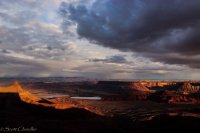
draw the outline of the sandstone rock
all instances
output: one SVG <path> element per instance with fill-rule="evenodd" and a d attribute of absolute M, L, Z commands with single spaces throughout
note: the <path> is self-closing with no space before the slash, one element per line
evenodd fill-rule
<path fill-rule="evenodd" d="M 183 84 L 178 90 L 178 92 L 182 92 L 181 93 L 186 95 L 192 93 L 196 93 L 200 92 L 200 86 L 194 86 L 190 84 L 192 83 L 187 82 Z"/>

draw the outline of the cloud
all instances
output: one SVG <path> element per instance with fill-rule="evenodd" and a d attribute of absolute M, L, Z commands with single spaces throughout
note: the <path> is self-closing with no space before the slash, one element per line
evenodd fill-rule
<path fill-rule="evenodd" d="M 72 54 L 71 44 L 68 43 L 67 37 L 63 35 L 62 31 L 59 27 L 59 24 L 52 22 L 49 16 L 53 12 L 55 16 L 51 19 L 57 19 L 58 14 L 54 11 L 56 7 L 52 4 L 49 3 L 56 3 L 58 7 L 58 1 L 51 0 L 51 2 L 45 0 L 41 2 L 37 1 L 33 1 L 25 0 L 19 1 L 19 2 L 11 0 L 2 0 L 0 3 L 0 20 L 2 20 L 0 23 L 0 34 L 1 38 L 0 43 L 0 49 L 3 49 L 4 52 L 11 51 L 18 52 L 22 53 L 26 55 L 44 59 L 61 60 L 67 55 Z"/>
<path fill-rule="evenodd" d="M 67 0 L 61 4 L 62 0 L 0 0 L 0 71 L 0 76 L 79 76 L 96 78 L 161 78 L 165 75 L 167 79 L 176 77 L 181 78 L 183 71 L 188 77 L 199 78 L 198 69 L 191 69 L 186 66 L 198 68 L 200 64 L 198 38 L 199 26 L 198 21 L 199 1 L 182 1 L 176 0 L 168 2 L 161 2 L 157 0 L 129 0 L 125 1 L 117 0 Z M 171 64 L 179 64 L 177 66 Z"/>
<path fill-rule="evenodd" d="M 0 54 L 0 63 L 1 61 L 0 70 L 0 76 L 21 76 L 19 77 L 28 76 L 32 77 L 37 76 L 44 76 L 42 75 L 48 73 L 49 69 L 49 68 L 41 63 L 37 62 L 33 62 L 33 60 L 30 60 L 17 57 L 7 56 L 6 56 L 1 53 Z"/>
<path fill-rule="evenodd" d="M 96 62 L 111 63 L 122 64 L 126 64 L 127 62 L 127 64 L 131 62 L 127 61 L 127 59 L 122 55 L 112 55 L 114 56 L 109 56 L 103 59 L 97 58 L 88 60 L 91 62 Z"/>
<path fill-rule="evenodd" d="M 68 60 L 70 62 L 69 64 L 73 64 L 71 60 L 73 60 L 73 56 L 76 52 L 76 48 L 68 39 L 63 33 L 59 26 L 59 22 L 57 10 L 61 1 L 62 0 L 44 0 L 40 1 L 36 0 L 0 0 L 0 37 L 1 35 L 0 44 L 0 60 L 1 64 L 0 69 L 0 76 L 50 76 L 48 75 L 57 76 L 62 76 L 65 74 L 60 72 L 63 66 L 66 67 L 68 63 L 63 62 L 68 58 L 72 58 L 72 59 Z"/>
<path fill-rule="evenodd" d="M 96 44 L 124 51 L 130 51 L 138 53 L 138 55 L 149 58 L 154 61 L 162 62 L 168 64 L 176 64 L 187 65 L 193 68 L 200 68 L 200 58 L 196 58 L 200 56 L 200 14 L 199 16 L 200 8 L 200 1 L 194 0 L 195 1 L 179 0 L 167 1 L 153 0 L 149 1 L 145 0 L 130 0 L 126 1 L 116 0 L 105 0 L 97 1 L 97 0 L 88 6 L 87 2 L 84 3 L 74 4 L 63 3 L 60 8 L 60 11 L 63 16 L 63 19 L 71 23 L 62 23 L 65 25 L 63 30 L 65 31 L 69 25 L 77 25 L 77 32 L 80 37 L 85 38 Z"/>

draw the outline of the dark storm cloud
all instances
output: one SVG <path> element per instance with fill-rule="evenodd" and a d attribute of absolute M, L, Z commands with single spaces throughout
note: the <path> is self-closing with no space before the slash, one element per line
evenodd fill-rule
<path fill-rule="evenodd" d="M 200 47 L 200 1 L 196 0 L 175 0 L 171 1 L 151 0 L 129 0 L 125 1 L 119 0 L 105 0 L 97 1 L 92 4 L 89 7 L 87 3 L 74 4 L 69 4 L 63 3 L 60 8 L 60 11 L 63 16 L 65 26 L 75 23 L 77 24 L 77 32 L 79 36 L 87 39 L 100 45 L 117 49 L 124 51 L 131 51 L 136 52 L 140 55 L 151 59 L 169 64 L 178 64 L 187 65 L 191 67 L 198 68 L 200 67 Z"/>
<path fill-rule="evenodd" d="M 110 56 L 106 58 L 102 59 L 98 58 L 88 60 L 91 62 L 98 62 L 109 63 L 113 63 L 122 64 L 127 63 L 128 64 L 129 63 L 123 55 L 113 55 L 115 56 Z"/>

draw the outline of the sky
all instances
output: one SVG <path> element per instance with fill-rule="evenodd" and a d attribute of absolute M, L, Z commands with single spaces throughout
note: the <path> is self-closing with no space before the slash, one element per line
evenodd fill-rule
<path fill-rule="evenodd" d="M 196 0 L 175 0 L 171 1 L 151 0 L 0 0 L 0 77 L 83 77 L 99 79 L 158 79 L 162 80 L 171 79 L 187 79 L 196 80 L 200 79 L 200 1 Z"/>

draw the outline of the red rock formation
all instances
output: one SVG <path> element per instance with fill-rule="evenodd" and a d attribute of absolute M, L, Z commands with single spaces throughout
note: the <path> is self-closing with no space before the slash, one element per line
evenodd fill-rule
<path fill-rule="evenodd" d="M 40 105 L 49 107 L 53 107 L 57 109 L 65 109 L 69 108 L 76 107 L 74 104 L 70 103 L 61 104 L 59 103 L 51 103 L 50 101 L 48 102 L 48 100 L 40 98 L 41 97 L 38 97 L 23 89 L 19 83 L 20 82 L 14 82 L 14 84 L 10 86 L 2 87 L 0 87 L 0 93 L 14 93 L 19 95 L 21 101 L 28 103 L 34 104 L 36 105 Z M 47 102 L 39 102 L 43 100 L 46 100 Z"/>
<path fill-rule="evenodd" d="M 131 82 L 129 85 L 133 90 L 145 92 L 150 92 L 150 90 L 142 84 L 140 83 L 142 82 Z"/>
<path fill-rule="evenodd" d="M 169 85 L 175 85 L 176 83 L 175 82 L 165 81 L 143 81 L 145 82 L 141 82 L 141 84 L 147 87 L 153 87 L 157 86 L 162 87 Z"/>
<path fill-rule="evenodd" d="M 183 94 L 187 95 L 187 94 L 200 92 L 200 86 L 192 86 L 191 83 L 187 82 L 185 82 L 178 90 L 178 92 L 181 92 Z"/>
<path fill-rule="evenodd" d="M 196 97 L 185 95 L 179 95 L 171 97 L 168 101 L 168 103 L 181 104 L 199 104 L 200 102 L 198 98 Z"/>

